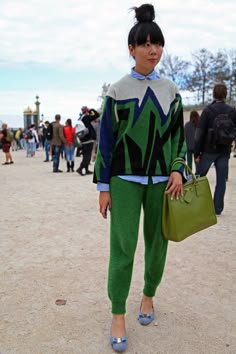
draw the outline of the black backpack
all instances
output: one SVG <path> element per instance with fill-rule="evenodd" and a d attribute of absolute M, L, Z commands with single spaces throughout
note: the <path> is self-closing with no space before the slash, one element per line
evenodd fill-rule
<path fill-rule="evenodd" d="M 214 114 L 217 114 L 215 118 L 214 117 L 213 128 L 213 134 L 214 144 L 217 145 L 231 145 L 232 143 L 236 138 L 236 129 L 232 120 L 230 117 L 230 112 L 226 113 L 219 113 L 215 111 L 212 107 L 209 107 L 212 112 L 214 111 Z"/>
<path fill-rule="evenodd" d="M 52 140 L 53 136 L 53 126 L 51 122 L 46 129 L 45 137 L 48 141 Z"/>

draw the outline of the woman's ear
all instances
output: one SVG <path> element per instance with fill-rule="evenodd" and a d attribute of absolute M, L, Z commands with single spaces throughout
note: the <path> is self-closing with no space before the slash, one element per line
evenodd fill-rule
<path fill-rule="evenodd" d="M 135 48 L 130 44 L 129 43 L 128 47 L 130 55 L 135 59 Z"/>

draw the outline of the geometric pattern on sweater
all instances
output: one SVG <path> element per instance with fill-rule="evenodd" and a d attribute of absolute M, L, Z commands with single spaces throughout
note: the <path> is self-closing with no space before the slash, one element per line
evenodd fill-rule
<path fill-rule="evenodd" d="M 139 107 L 140 100 L 137 98 L 119 99 L 109 96 L 105 98 L 103 113 L 100 126 L 100 138 L 95 165 L 94 178 L 94 182 L 109 183 L 111 176 L 122 175 L 157 176 L 168 176 L 171 171 L 171 165 L 177 157 L 185 158 L 186 148 L 184 137 L 182 100 L 177 91 L 169 103 L 169 109 L 165 115 L 161 104 L 151 87 L 147 86 L 147 88 Z M 175 167 L 175 170 L 180 169 L 180 165 Z"/>

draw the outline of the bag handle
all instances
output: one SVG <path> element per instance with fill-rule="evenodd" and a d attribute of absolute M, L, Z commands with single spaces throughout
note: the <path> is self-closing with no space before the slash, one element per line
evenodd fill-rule
<path fill-rule="evenodd" d="M 195 192 L 197 196 L 199 195 L 198 184 L 198 180 L 197 176 L 193 173 L 191 169 L 183 159 L 179 158 L 177 158 L 172 164 L 172 168 L 175 164 L 179 163 L 183 165 L 185 170 L 186 175 L 189 174 L 191 175 L 192 179 L 193 187 L 194 185 Z"/>
<path fill-rule="evenodd" d="M 191 175 L 194 182 L 195 184 L 196 182 L 196 176 L 192 171 L 191 169 L 187 164 L 182 158 L 178 158 L 172 163 L 171 168 L 172 169 L 174 168 L 172 167 L 176 164 L 182 164 L 184 167 L 186 175 L 189 174 Z"/>

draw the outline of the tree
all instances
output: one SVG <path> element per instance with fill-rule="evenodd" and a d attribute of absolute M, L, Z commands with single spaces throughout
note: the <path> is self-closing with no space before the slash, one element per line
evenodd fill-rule
<path fill-rule="evenodd" d="M 193 53 L 192 54 L 193 61 L 192 66 L 193 68 L 192 75 L 190 75 L 188 83 L 188 90 L 192 92 L 197 92 L 197 96 L 202 105 L 204 105 L 209 95 L 210 90 L 212 90 L 213 82 L 213 78 L 214 76 L 212 70 L 214 61 L 214 57 L 212 53 L 203 47 L 202 49 Z"/>
<path fill-rule="evenodd" d="M 110 85 L 111 84 L 108 84 L 104 83 L 102 87 L 102 91 L 100 96 L 98 98 L 100 102 L 101 100 L 100 112 L 104 111 L 103 110 L 104 103 L 104 99 L 109 89 Z"/>
<path fill-rule="evenodd" d="M 224 52 L 220 50 L 215 54 L 217 55 L 213 55 L 212 66 L 211 70 L 212 72 L 213 79 L 216 84 L 218 82 L 225 83 L 229 80 L 230 70 L 228 62 L 227 54 Z"/>
<path fill-rule="evenodd" d="M 235 101 L 236 101 L 236 50 L 230 50 L 228 53 L 229 74 L 228 83 L 228 98 L 230 102 Z"/>
<path fill-rule="evenodd" d="M 188 69 L 190 65 L 191 64 L 187 61 L 183 60 L 177 56 L 173 56 L 169 54 L 165 53 L 159 67 L 159 71 L 161 75 L 163 75 L 171 80 L 177 84 L 180 89 L 185 90 L 187 85 L 188 79 Z"/>

